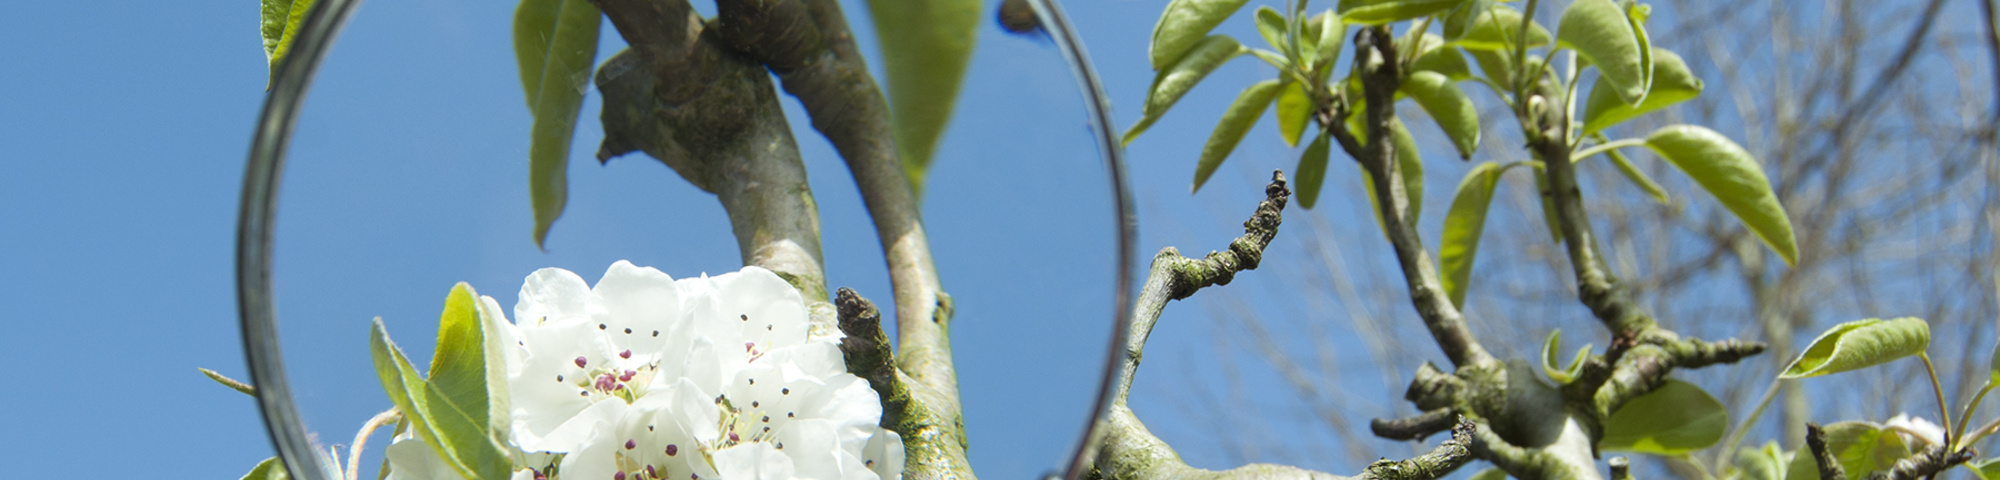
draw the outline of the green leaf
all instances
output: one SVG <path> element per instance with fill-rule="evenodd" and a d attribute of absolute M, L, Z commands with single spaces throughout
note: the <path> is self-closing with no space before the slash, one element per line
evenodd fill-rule
<path fill-rule="evenodd" d="M 1475 23 L 1490 10 L 1495 6 L 1493 0 L 1469 0 L 1461 3 L 1445 14 L 1442 23 L 1443 39 L 1447 41 L 1457 41 L 1467 36 L 1471 31 Z"/>
<path fill-rule="evenodd" d="M 1377 25 L 1420 17 L 1455 7 L 1465 0 L 1341 0 L 1337 6 L 1344 22 L 1371 25 Z"/>
<path fill-rule="evenodd" d="M 1192 191 L 1197 193 L 1201 187 L 1227 158 L 1251 128 L 1270 106 L 1279 91 L 1291 84 L 1274 79 L 1255 83 L 1242 91 L 1223 116 L 1204 147 L 1197 165 Z"/>
<path fill-rule="evenodd" d="M 1989 458 L 1965 463 L 1964 465 L 1982 480 L 2000 480 L 2000 458 Z"/>
<path fill-rule="evenodd" d="M 1280 134 L 1288 146 L 1296 147 L 1312 117 L 1314 108 L 1310 99 L 1302 87 L 1295 83 L 1288 83 L 1279 93 L 1276 100 L 1277 120 Z"/>
<path fill-rule="evenodd" d="M 1651 64 L 1647 59 L 1651 52 L 1645 46 L 1644 34 L 1636 29 L 1632 19 L 1612 0 L 1577 0 L 1566 8 L 1560 21 L 1557 39 L 1558 46 L 1575 50 L 1579 56 L 1598 69 L 1601 81 L 1610 83 L 1618 97 L 1627 104 L 1638 104 L 1646 97 Z"/>
<path fill-rule="evenodd" d="M 1828 449 L 1841 465 L 1848 478 L 1867 478 L 1871 473 L 1890 469 L 1896 461 L 1911 456 L 1912 450 L 1896 432 L 1868 422 L 1840 422 L 1824 426 Z M 1787 469 L 1786 480 L 1819 480 L 1818 463 L 1810 451 L 1802 448 L 1794 453 Z"/>
<path fill-rule="evenodd" d="M 1636 186 L 1649 195 L 1657 202 L 1664 205 L 1672 203 L 1665 189 L 1654 181 L 1645 173 L 1632 164 L 1629 159 L 1615 149 L 1604 151 L 1605 154 L 1625 177 Z"/>
<path fill-rule="evenodd" d="M 428 417 L 427 386 L 405 355 L 388 337 L 386 330 L 379 317 L 374 322 L 371 331 L 370 344 L 374 367 L 386 394 L 415 431 L 417 437 L 435 449 L 440 446 L 441 442 Z M 470 478 L 471 472 L 462 464 L 457 462 L 449 455 L 440 455 L 460 475 Z"/>
<path fill-rule="evenodd" d="M 389 338 L 378 317 L 371 332 L 371 350 L 377 372 L 389 397 L 417 431 L 418 437 L 434 448 L 445 462 L 465 478 L 506 478 L 510 469 L 509 461 L 498 446 L 493 443 L 493 435 L 489 425 L 473 419 L 469 413 L 435 385 L 422 379 L 401 350 Z"/>
<path fill-rule="evenodd" d="M 1552 201 L 1552 191 L 1548 184 L 1544 165 L 1537 161 L 1529 161 L 1533 168 L 1535 182 L 1546 227 L 1550 233 L 1553 243 L 1559 244 L 1564 240 L 1560 225 L 1559 215 Z"/>
<path fill-rule="evenodd" d="M 505 312 L 493 298 L 470 295 L 479 298 L 478 311 L 482 339 L 485 370 L 488 404 L 487 408 L 490 426 L 496 441 L 503 445 L 511 439 L 504 438 L 505 433 L 511 429 L 511 391 L 508 384 L 506 368 L 490 368 L 508 364 L 507 355 L 509 347 L 518 341 L 510 332 L 511 325 L 505 317 Z"/>
<path fill-rule="evenodd" d="M 239 392 L 254 397 L 256 396 L 256 391 L 254 387 L 240 381 L 230 378 L 212 370 L 204 368 L 197 368 L 203 375 L 216 382 Z"/>
<path fill-rule="evenodd" d="M 1786 469 L 1789 462 L 1789 456 L 1781 450 L 1776 441 L 1769 441 L 1759 448 L 1745 448 L 1738 450 L 1732 465 L 1736 475 L 1729 476 L 1738 480 L 1785 480 Z"/>
<path fill-rule="evenodd" d="M 1210 73 L 1229 60 L 1248 51 L 1232 38 L 1224 35 L 1214 35 L 1205 38 L 1179 61 L 1157 75 L 1149 90 L 1147 101 L 1143 106 L 1141 120 L 1126 132 L 1123 142 L 1128 144 L 1160 117 L 1191 89 Z"/>
<path fill-rule="evenodd" d="M 1314 66 L 1323 66 L 1316 81 L 1324 81 L 1334 69 L 1331 63 L 1340 56 L 1346 37 L 1346 26 L 1332 10 L 1327 10 L 1311 18 L 1306 25 L 1303 36 L 1313 45 L 1312 52 Z"/>
<path fill-rule="evenodd" d="M 1757 161 L 1744 149 L 1717 132 L 1699 126 L 1678 125 L 1661 128 L 1647 137 L 1647 144 L 1654 150 L 1688 175 L 1714 196 L 1790 265 L 1796 263 L 1798 252 L 1791 225 Z"/>
<path fill-rule="evenodd" d="M 1465 80 L 1472 78 L 1471 68 L 1464 56 L 1458 48 L 1447 46 L 1441 38 L 1430 34 L 1425 34 L 1419 47 L 1419 52 L 1411 65 L 1410 71 L 1429 71 L 1443 74 L 1453 82 Z"/>
<path fill-rule="evenodd" d="M 1433 118 L 1452 142 L 1462 159 L 1469 159 L 1477 145 L 1481 131 L 1475 107 L 1468 96 L 1445 75 L 1431 71 L 1419 71 L 1410 74 L 1398 89 L 1413 99 Z"/>
<path fill-rule="evenodd" d="M 1805 378 L 1837 373 L 1879 365 L 1901 358 L 1922 353 L 1927 348 L 1930 338 L 1927 323 L 1915 317 L 1903 317 L 1890 320 L 1867 319 L 1842 323 L 1830 329 L 1814 340 L 1778 378 Z"/>
<path fill-rule="evenodd" d="M 1473 57 L 1481 72 L 1490 80 L 1499 85 L 1504 89 L 1512 85 L 1514 72 L 1513 63 L 1509 53 L 1502 51 L 1495 51 L 1471 49 L 1463 49 L 1466 53 Z M 1528 64 L 1539 66 L 1543 61 L 1542 57 L 1530 54 L 1528 58 Z"/>
<path fill-rule="evenodd" d="M 590 70 L 595 57 L 601 16 L 599 10 L 589 2 L 577 0 L 523 0 L 517 9 L 514 26 L 514 43 L 528 105 L 534 119 L 531 133 L 529 182 L 535 220 L 534 237 L 538 247 L 543 245 L 550 227 L 563 211 L 567 195 L 566 175 L 568 155 L 579 111 L 590 82 Z"/>
<path fill-rule="evenodd" d="M 261 0 L 260 31 L 264 50 L 267 55 L 270 74 L 267 84 L 267 91 L 270 82 L 274 82 L 282 61 L 287 58 L 296 33 L 304 17 L 310 10 L 315 0 Z"/>
<path fill-rule="evenodd" d="M 485 349 L 484 326 L 480 315 L 477 295 L 469 285 L 460 281 L 449 293 L 441 316 L 436 347 L 430 368 L 428 381 L 443 398 L 460 407 L 471 420 L 477 424 L 490 426 L 487 357 Z"/>
<path fill-rule="evenodd" d="M 1696 97 L 1704 88 L 1703 82 L 1694 76 L 1680 56 L 1668 50 L 1656 48 L 1651 53 L 1653 77 L 1651 88 L 1645 99 L 1637 105 L 1626 104 L 1613 90 L 1602 83 L 1593 86 L 1585 104 L 1583 134 L 1588 135 L 1638 116 Z"/>
<path fill-rule="evenodd" d="M 1276 10 L 1268 6 L 1261 6 L 1254 12 L 1254 18 L 1260 35 L 1275 49 L 1279 51 L 1290 51 L 1286 38 L 1288 28 L 1284 15 Z"/>
<path fill-rule="evenodd" d="M 1299 163 L 1295 170 L 1296 196 L 1303 208 L 1312 209 L 1315 205 L 1325 178 L 1329 155 L 1329 136 L 1322 130 L 1308 146 L 1300 158 Z"/>
<path fill-rule="evenodd" d="M 1157 72 L 1165 71 L 1201 43 L 1210 31 L 1242 6 L 1248 0 L 1173 0 L 1167 6 L 1153 32 L 1149 50 L 1150 65 Z"/>
<path fill-rule="evenodd" d="M 1543 345 L 1542 366 L 1544 373 L 1559 385 L 1567 385 L 1579 374 L 1594 346 L 1588 343 L 1578 351 L 1573 361 L 1566 367 L 1559 365 L 1558 350 L 1560 343 L 1560 329 L 1554 329 Z"/>
<path fill-rule="evenodd" d="M 240 478 L 242 480 L 289 480 L 289 474 L 287 470 L 277 457 L 272 457 L 260 462 L 250 471 Z"/>
<path fill-rule="evenodd" d="M 1454 306 L 1462 307 L 1470 279 L 1470 273 L 1477 253 L 1489 207 L 1499 181 L 1507 166 L 1492 162 L 1484 162 L 1473 167 L 1461 180 L 1444 223 L 1439 245 L 1439 258 L 1443 286 Z"/>
<path fill-rule="evenodd" d="M 1455 41 L 1457 45 L 1469 50 L 1484 50 L 1496 52 L 1510 52 L 1517 47 L 1520 38 L 1517 34 L 1522 23 L 1522 14 L 1517 10 L 1507 5 L 1496 5 L 1480 14 L 1469 30 L 1465 32 L 1463 37 Z M 1537 23 L 1529 25 L 1528 48 L 1536 48 L 1548 45 L 1550 40 L 1549 32 Z"/>
<path fill-rule="evenodd" d="M 1696 385 L 1669 378 L 1664 384 L 1648 393 L 1628 401 L 1606 419 L 1603 437 L 1599 444 L 1600 449 L 1667 455 L 1679 455 L 1711 446 L 1721 440 L 1728 426 L 1728 412 L 1722 404 Z"/>
<path fill-rule="evenodd" d="M 951 118 L 974 48 L 980 21 L 984 17 L 980 0 L 869 0 L 869 7 L 882 52 L 892 124 L 903 168 L 915 192 L 920 194 L 939 141 Z"/>

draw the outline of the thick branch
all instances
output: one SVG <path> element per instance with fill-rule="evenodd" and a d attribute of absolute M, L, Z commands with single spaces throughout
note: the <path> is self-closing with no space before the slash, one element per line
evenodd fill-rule
<path fill-rule="evenodd" d="M 1456 306 L 1451 303 L 1443 288 L 1441 279 L 1410 218 L 1411 204 L 1398 172 L 1393 142 L 1389 140 L 1394 113 L 1395 93 L 1401 80 L 1392 36 L 1385 27 L 1364 29 L 1357 34 L 1356 68 L 1360 69 L 1366 105 L 1367 142 L 1358 141 L 1336 119 L 1321 127 L 1338 139 L 1347 153 L 1361 164 L 1375 187 L 1376 201 L 1387 235 L 1396 253 L 1414 306 L 1435 340 L 1454 365 L 1461 367 L 1495 361 L 1473 336 Z"/>
<path fill-rule="evenodd" d="M 1843 468 L 1827 446 L 1825 433 L 1817 423 L 1806 423 L 1807 433 L 1806 442 L 1813 457 L 1818 466 L 1818 472 L 1820 480 L 1846 480 L 1846 475 Z"/>
<path fill-rule="evenodd" d="M 1448 407 L 1424 412 L 1415 416 L 1388 420 L 1376 419 L 1371 422 L 1371 430 L 1377 437 L 1403 441 L 1419 440 L 1432 434 L 1452 428 L 1459 416 Z"/>
<path fill-rule="evenodd" d="M 596 0 L 596 4 L 607 14 L 633 48 L 608 59 L 595 80 L 605 99 L 602 116 L 606 137 L 597 156 L 603 161 L 638 149 L 660 160 L 696 186 L 717 195 L 729 215 L 743 262 L 773 270 L 801 289 L 810 303 L 827 300 L 816 208 L 799 153 L 768 76 L 755 64 L 717 47 L 685 0 Z"/>
<path fill-rule="evenodd" d="M 1442 443 L 1430 452 L 1414 458 L 1399 461 L 1383 460 L 1375 462 L 1354 478 L 1278 465 L 1252 464 L 1225 471 L 1212 471 L 1187 466 L 1169 446 L 1148 431 L 1124 405 L 1116 405 L 1107 420 L 1110 426 L 1096 463 L 1084 478 L 1095 480 L 1418 480 L 1441 478 L 1472 459 L 1469 447 L 1474 426 L 1470 421 L 1460 421 L 1454 429 L 1452 439 Z"/>
<path fill-rule="evenodd" d="M 1970 460 L 1974 453 L 1970 449 L 1951 452 L 1943 444 L 1926 449 L 1916 454 L 1897 461 L 1889 470 L 1875 473 L 1869 476 L 1869 480 L 1914 480 L 1922 478 L 1929 478 L 1952 467 Z"/>
<path fill-rule="evenodd" d="M 936 394 L 915 383 L 895 366 L 886 335 L 880 325 L 880 312 L 873 304 L 849 288 L 840 288 L 835 299 L 841 329 L 846 336 L 841 343 L 844 359 L 850 372 L 869 381 L 883 402 L 883 415 L 880 425 L 903 436 L 906 453 L 905 476 L 909 478 L 949 478 L 966 465 L 963 445 L 954 434 L 959 411 L 937 411 L 933 398 Z"/>
<path fill-rule="evenodd" d="M 898 361 L 903 372 L 935 394 L 925 403 L 938 412 L 959 412 L 957 387 L 947 331 L 952 314 L 950 297 L 943 292 L 931 256 L 918 205 L 900 164 L 886 102 L 858 51 L 839 4 L 833 0 L 726 0 L 718 2 L 718 28 L 731 48 L 764 63 L 779 77 L 784 90 L 801 100 L 815 128 L 829 139 L 851 170 L 873 221 L 888 264 L 895 298 L 900 347 Z M 948 433 L 964 444 L 960 422 L 954 417 Z M 959 469 L 969 479 L 970 469 Z"/>

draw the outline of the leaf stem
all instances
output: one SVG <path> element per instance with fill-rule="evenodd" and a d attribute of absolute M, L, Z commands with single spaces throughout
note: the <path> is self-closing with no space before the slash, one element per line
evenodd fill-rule
<path fill-rule="evenodd" d="M 1926 352 L 1920 352 L 1919 356 L 1925 366 L 1933 388 L 1942 425 L 1952 425 L 1947 406 L 1943 396 L 1940 382 L 1932 361 Z M 1953 437 L 1948 430 L 1946 436 L 1941 443 L 1948 446 L 1952 444 Z"/>
<path fill-rule="evenodd" d="M 1531 84 L 1527 79 L 1527 68 L 1525 64 L 1530 29 L 1533 25 L 1533 20 L 1538 4 L 1538 0 L 1527 0 L 1522 16 L 1522 24 L 1517 32 L 1516 47 L 1514 51 L 1514 67 L 1516 71 L 1514 78 L 1513 92 L 1518 104 L 1517 109 L 1522 108 L 1526 105 L 1524 94 L 1525 86 Z"/>
<path fill-rule="evenodd" d="M 1774 379 L 1770 386 L 1762 396 L 1757 405 L 1752 411 L 1734 430 L 1729 437 L 1722 450 L 1718 452 L 1714 463 L 1716 470 L 1721 470 L 1737 448 L 1748 429 L 1752 427 L 1775 398 L 1783 383 L 1784 379 Z"/>
<path fill-rule="evenodd" d="M 347 480 L 358 480 L 358 464 L 367 441 L 376 429 L 388 424 L 402 420 L 402 416 L 398 408 L 393 407 L 374 416 L 358 431 L 350 449 L 345 472 Z"/>
<path fill-rule="evenodd" d="M 1581 161 L 1583 159 L 1618 148 L 1643 146 L 1646 145 L 1646 140 L 1641 138 L 1626 138 L 1619 140 L 1597 144 L 1576 152 L 1571 155 L 1570 160 L 1572 163 Z"/>
<path fill-rule="evenodd" d="M 1966 446 L 1970 443 L 1962 441 L 1965 437 L 1965 431 L 1969 424 L 1970 419 L 1975 411 L 1981 403 L 1983 399 L 1996 385 L 1989 380 L 1978 392 L 1968 405 L 1963 409 L 1960 420 L 1952 436 L 1952 438 L 1961 440 L 1962 445 L 1952 445 L 1952 450 L 1955 451 Z"/>

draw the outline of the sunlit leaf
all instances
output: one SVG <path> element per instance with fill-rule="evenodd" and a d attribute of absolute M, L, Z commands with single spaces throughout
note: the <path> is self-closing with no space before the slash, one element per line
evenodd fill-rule
<path fill-rule="evenodd" d="M 1739 450 L 1733 461 L 1732 467 L 1735 471 L 1733 478 L 1740 480 L 1785 480 L 1786 469 L 1790 458 L 1775 441 L 1770 441 L 1758 448 L 1744 448 Z"/>
<path fill-rule="evenodd" d="M 1721 440 L 1728 426 L 1728 412 L 1720 402 L 1695 385 L 1669 378 L 1664 384 L 1648 393 L 1628 401 L 1606 419 L 1603 437 L 1598 446 L 1604 450 L 1637 452 L 1664 455 L 1680 455 L 1711 446 Z"/>
<path fill-rule="evenodd" d="M 1897 460 L 1909 457 L 1914 452 L 1899 434 L 1873 423 L 1865 422 L 1839 422 L 1822 427 L 1826 437 L 1827 448 L 1840 464 L 1849 479 L 1868 478 L 1871 473 L 1891 468 Z M 1804 447 L 1794 452 L 1787 468 L 1786 480 L 1819 480 L 1818 463 L 1811 451 Z"/>
<path fill-rule="evenodd" d="M 1472 78 L 1471 68 L 1460 50 L 1450 46 L 1440 37 L 1430 34 L 1423 34 L 1418 43 L 1416 56 L 1411 65 L 1410 72 L 1427 71 L 1436 72 L 1444 75 L 1454 82 Z"/>
<path fill-rule="evenodd" d="M 1254 12 L 1254 17 L 1259 33 L 1267 42 L 1270 46 L 1281 51 L 1289 50 L 1288 43 L 1285 39 L 1288 29 L 1284 15 L 1269 6 L 1261 6 Z"/>
<path fill-rule="evenodd" d="M 1291 85 L 1274 79 L 1254 84 L 1242 91 L 1223 116 L 1204 147 L 1199 159 L 1192 189 L 1198 192 L 1201 187 L 1226 159 L 1251 128 L 1268 108 L 1279 91 Z"/>
<path fill-rule="evenodd" d="M 1516 33 L 1520 28 L 1523 20 L 1520 12 L 1512 7 L 1504 5 L 1495 5 L 1479 15 L 1470 28 L 1455 44 L 1469 50 L 1484 50 L 1498 52 L 1509 52 L 1516 48 L 1520 38 Z M 1528 48 L 1538 48 L 1549 44 L 1550 36 L 1547 30 L 1539 24 L 1531 24 L 1528 39 Z"/>
<path fill-rule="evenodd" d="M 437 450 L 441 458 L 456 471 L 467 478 L 506 478 L 510 470 L 509 461 L 493 440 L 491 427 L 483 421 L 475 419 L 436 385 L 423 379 L 396 345 L 389 340 L 385 328 L 378 317 L 371 333 L 371 350 L 376 370 L 390 399 L 417 431 L 418 437 Z"/>
<path fill-rule="evenodd" d="M 442 442 L 428 417 L 429 412 L 427 399 L 428 387 L 398 346 L 391 341 L 381 320 L 376 318 L 371 331 L 370 344 L 374 367 L 386 394 L 410 425 L 418 438 L 435 448 L 441 446 Z M 455 461 L 448 455 L 441 455 L 446 462 L 461 475 L 470 478 L 473 473 L 463 464 Z"/>
<path fill-rule="evenodd" d="M 1463 178 L 1457 189 L 1446 217 L 1439 244 L 1439 262 L 1443 286 L 1454 305 L 1462 307 L 1470 279 L 1470 273 L 1476 256 L 1490 204 L 1502 174 L 1508 167 L 1498 163 L 1486 162 L 1474 166 Z"/>
<path fill-rule="evenodd" d="M 881 49 L 892 123 L 901 160 L 907 177 L 917 192 L 921 191 L 937 145 L 950 119 L 973 51 L 980 22 L 984 17 L 981 0 L 869 0 L 869 7 Z"/>
<path fill-rule="evenodd" d="M 289 473 L 277 457 L 272 457 L 264 460 L 256 465 L 252 470 L 241 477 L 241 480 L 289 480 Z"/>
<path fill-rule="evenodd" d="M 1542 367 L 1545 374 L 1559 385 L 1569 384 L 1581 371 L 1593 347 L 1590 343 L 1579 349 L 1574 358 L 1566 367 L 1559 363 L 1558 350 L 1560 346 L 1560 329 L 1555 329 L 1547 338 L 1543 347 L 1542 356 Z"/>
<path fill-rule="evenodd" d="M 1276 100 L 1277 122 L 1280 134 L 1288 146 L 1297 146 L 1307 126 L 1312 123 L 1312 117 L 1314 110 L 1311 100 L 1304 90 L 1294 82 L 1281 88 Z"/>
<path fill-rule="evenodd" d="M 1716 198 L 1754 233 L 1782 257 L 1788 265 L 1796 263 L 1798 252 L 1791 225 L 1760 165 L 1747 151 L 1719 133 L 1699 126 L 1677 125 L 1660 128 L 1647 137 L 1647 144 L 1656 152 L 1687 174 Z"/>
<path fill-rule="evenodd" d="M 1222 35 L 1214 35 L 1205 38 L 1182 58 L 1167 69 L 1158 74 L 1150 88 L 1147 100 L 1143 106 L 1141 120 L 1125 132 L 1123 142 L 1128 144 L 1160 117 L 1206 76 L 1224 63 L 1248 51 L 1232 38 Z"/>
<path fill-rule="evenodd" d="M 1443 39 L 1447 41 L 1458 41 L 1469 34 L 1477 20 L 1495 5 L 1493 0 L 1468 0 L 1461 3 L 1450 11 L 1443 15 L 1442 27 Z"/>
<path fill-rule="evenodd" d="M 1153 32 L 1149 50 L 1150 65 L 1157 72 L 1166 70 L 1202 42 L 1209 32 L 1241 7 L 1248 0 L 1173 0 L 1167 5 Z"/>
<path fill-rule="evenodd" d="M 428 381 L 446 399 L 459 406 L 474 423 L 489 426 L 488 406 L 487 369 L 484 330 L 480 316 L 477 295 L 469 285 L 460 282 L 449 292 L 440 321 L 437 342 L 429 371 Z"/>
<path fill-rule="evenodd" d="M 2000 480 L 2000 458 L 1989 458 L 1979 460 L 1971 461 L 1964 464 L 1966 468 L 1970 470 L 1978 477 L 1982 480 Z"/>
<path fill-rule="evenodd" d="M 1576 0 L 1564 10 L 1557 34 L 1557 46 L 1577 51 L 1580 57 L 1600 72 L 1599 82 L 1609 82 L 1617 96 L 1627 104 L 1639 104 L 1646 96 L 1651 65 L 1647 58 L 1650 54 L 1626 11 L 1618 6 L 1613 0 Z"/>
<path fill-rule="evenodd" d="M 1420 17 L 1455 7 L 1465 0 L 1341 0 L 1338 5 L 1338 10 L 1342 16 L 1344 22 L 1371 25 L 1377 25 Z"/>
<path fill-rule="evenodd" d="M 1652 179 L 1644 172 L 1631 163 L 1629 159 L 1621 153 L 1615 150 L 1606 150 L 1605 154 L 1625 177 L 1660 204 L 1670 204 L 1670 198 L 1666 190 Z"/>
<path fill-rule="evenodd" d="M 1308 146 L 1300 158 L 1298 165 L 1295 169 L 1296 197 L 1303 208 L 1312 209 L 1315 205 L 1325 178 L 1329 156 L 1329 136 L 1322 130 Z"/>
<path fill-rule="evenodd" d="M 1443 74 L 1429 71 L 1419 71 L 1410 74 L 1399 89 L 1423 107 L 1452 141 L 1462 159 L 1469 159 L 1477 145 L 1481 132 L 1476 109 L 1468 96 L 1453 82 Z"/>
<path fill-rule="evenodd" d="M 1914 317 L 1903 317 L 1890 320 L 1867 319 L 1842 323 L 1830 329 L 1814 340 L 1787 369 L 1780 374 L 1780 378 L 1805 378 L 1854 370 L 1882 364 L 1901 358 L 1922 353 L 1928 345 L 1930 338 L 1927 322 Z"/>
<path fill-rule="evenodd" d="M 309 11 L 316 0 L 261 0 L 260 31 L 264 50 L 267 55 L 270 76 L 267 82 L 267 90 L 270 82 L 274 82 L 282 61 L 287 58 L 296 33 L 305 16 Z"/>
<path fill-rule="evenodd" d="M 567 160 L 578 114 L 590 82 L 590 70 L 595 58 L 601 14 L 590 2 L 567 0 L 523 0 L 517 8 L 514 26 L 514 44 L 527 103 L 532 113 L 529 184 L 535 220 L 534 236 L 537 246 L 543 245 L 550 227 L 563 211 L 567 196 Z"/>
<path fill-rule="evenodd" d="M 1583 117 L 1584 121 L 1583 134 L 1588 135 L 1638 116 L 1696 97 L 1704 88 L 1703 82 L 1692 74 L 1681 57 L 1671 51 L 1657 48 L 1652 50 L 1653 76 L 1651 88 L 1644 101 L 1635 106 L 1627 104 L 1604 83 L 1594 85 L 1586 101 Z"/>
<path fill-rule="evenodd" d="M 1340 54 L 1346 39 L 1346 26 L 1332 10 L 1328 10 L 1309 19 L 1304 30 L 1304 37 L 1316 46 L 1311 50 L 1315 65 L 1325 65 L 1316 81 L 1324 81 L 1334 69 L 1332 63 Z"/>

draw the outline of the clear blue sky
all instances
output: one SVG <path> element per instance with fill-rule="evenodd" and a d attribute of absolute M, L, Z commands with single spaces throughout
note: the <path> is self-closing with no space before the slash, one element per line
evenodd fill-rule
<path fill-rule="evenodd" d="M 272 453 L 250 399 L 201 379 L 196 366 L 244 377 L 231 274 L 234 222 L 244 160 L 267 75 L 252 2 L 122 2 L 24 2 L 0 19 L 0 197 L 0 302 L 15 307 L 0 342 L 0 361 L 17 381 L 0 392 L 0 449 L 13 454 L 8 477 L 55 478 L 124 470 L 164 478 L 233 478 Z M 562 265 L 594 280 L 613 260 L 628 259 L 680 276 L 736 269 L 738 257 L 719 205 L 650 158 L 629 155 L 602 166 L 591 160 L 598 138 L 595 92 L 589 97 L 573 158 L 569 214 L 557 223 L 545 254 L 532 246 L 525 180 L 527 117 L 508 39 L 513 2 L 411 0 L 366 2 L 334 49 L 311 95 L 283 190 L 277 259 L 278 303 L 295 390 L 323 443 L 345 443 L 362 420 L 388 406 L 369 370 L 365 339 L 369 319 L 382 315 L 402 344 L 424 358 L 445 291 L 461 280 L 511 306 L 521 278 L 537 267 Z M 936 162 L 926 212 L 944 282 L 959 306 L 954 336 L 974 465 L 988 479 L 1024 479 L 1056 467 L 1075 442 L 1107 333 L 1111 291 L 1109 195 L 1071 79 L 1048 41 L 1005 35 L 986 20 L 965 96 Z M 1193 160 L 1216 115 L 1240 87 L 1271 73 L 1247 57 L 1219 72 L 1131 150 L 1148 254 L 1169 243 L 1195 254 L 1226 245 L 1254 204 L 1268 170 L 1294 162 L 1264 125 L 1243 150 L 1266 156 L 1234 161 L 1196 198 L 1186 194 Z M 882 303 L 890 299 L 877 245 L 846 170 L 788 97 L 787 104 L 821 208 L 831 286 L 851 286 Z M 1144 43 L 1161 6 L 1155 2 L 1092 0 L 1068 5 L 1108 81 L 1121 122 L 1131 122 L 1150 76 Z M 1191 323 L 1159 331 L 1155 345 L 1201 345 L 1203 332 Z M 1194 424 L 1165 409 L 1140 408 L 1164 435 Z M 844 2 L 868 53 L 875 50 L 864 3 Z M 1198 465 L 1224 467 L 1195 436 L 1181 448 Z M 600 59 L 622 46 L 607 23 Z M 1256 38 L 1244 20 L 1224 29 Z M 1170 318 L 1200 319 L 1199 311 L 1175 311 Z M 1180 375 L 1148 369 L 1164 383 Z"/>

